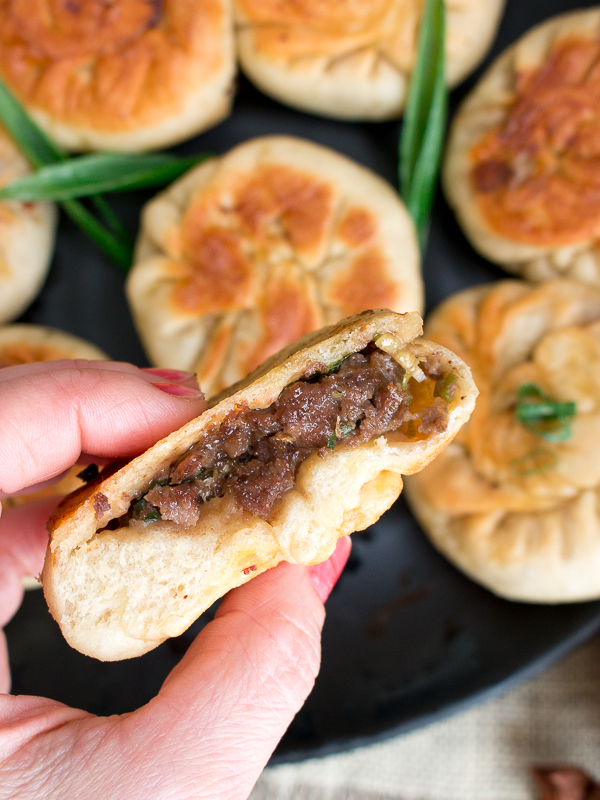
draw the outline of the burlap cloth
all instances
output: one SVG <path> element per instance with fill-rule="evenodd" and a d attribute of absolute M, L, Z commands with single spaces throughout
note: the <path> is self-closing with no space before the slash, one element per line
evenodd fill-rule
<path fill-rule="evenodd" d="M 600 777 L 600 635 L 537 677 L 497 698 L 429 726 L 386 742 L 334 756 L 265 769 L 251 796 L 251 800 L 533 800 L 538 795 L 528 772 L 531 765 L 552 765 L 570 763 L 584 768 L 596 777 Z"/>

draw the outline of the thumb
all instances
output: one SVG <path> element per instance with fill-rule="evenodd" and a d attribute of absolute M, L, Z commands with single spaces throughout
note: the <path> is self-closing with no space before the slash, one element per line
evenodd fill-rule
<path fill-rule="evenodd" d="M 320 665 L 320 641 L 325 609 L 312 583 L 317 583 L 321 597 L 325 581 L 332 588 L 344 565 L 350 550 L 349 540 L 342 538 L 334 555 L 326 564 L 327 577 L 317 579 L 304 567 L 283 563 L 229 594 L 223 602 L 214 620 L 203 629 L 183 659 L 167 680 L 158 696 L 129 722 L 144 727 L 145 746 L 153 756 L 148 768 L 155 771 L 156 780 L 176 760 L 184 741 L 187 752 L 196 754 L 193 761 L 186 760 L 187 785 L 202 786 L 206 797 L 230 800 L 247 797 L 274 749 L 311 690 Z"/>

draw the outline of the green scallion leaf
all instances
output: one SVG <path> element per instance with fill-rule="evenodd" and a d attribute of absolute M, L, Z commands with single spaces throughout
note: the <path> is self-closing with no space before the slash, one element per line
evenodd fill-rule
<path fill-rule="evenodd" d="M 21 151 L 35 169 L 68 161 L 68 155 L 50 140 L 29 116 L 16 98 L 0 79 L 0 120 Z M 96 196 L 92 201 L 113 232 L 104 228 L 82 204 L 75 200 L 71 200 L 61 205 L 69 217 L 99 246 L 126 271 L 130 265 L 133 245 L 117 217 L 102 197 Z"/>
<path fill-rule="evenodd" d="M 444 0 L 425 0 L 417 47 L 417 53 L 410 81 L 400 141 L 400 153 L 399 172 L 401 194 L 414 221 L 422 250 L 426 242 L 430 212 L 434 198 L 445 130 L 447 109 L 447 94 L 445 72 L 445 15 Z"/>
<path fill-rule="evenodd" d="M 571 401 L 565 402 L 559 402 L 543 392 L 536 384 L 524 384 L 517 390 L 517 401 L 515 409 L 515 418 L 532 433 L 550 442 L 560 442 L 568 440 L 571 435 L 571 423 L 576 413 L 576 403 Z"/>
<path fill-rule="evenodd" d="M 125 272 L 130 268 L 133 251 L 133 243 L 113 234 L 108 230 L 79 202 L 75 200 L 62 201 L 62 208 L 72 221 Z"/>
<path fill-rule="evenodd" d="M 166 184 L 209 156 L 204 154 L 186 158 L 179 158 L 167 153 L 143 154 L 97 153 L 71 158 L 62 162 L 39 168 L 36 172 L 22 177 L 0 190 L 0 200 L 39 201 L 61 201 L 121 190 L 141 189 Z"/>
<path fill-rule="evenodd" d="M 335 433 L 332 433 L 328 440 L 326 445 L 328 449 L 333 450 L 335 447 L 336 437 Z"/>
<path fill-rule="evenodd" d="M 56 163 L 67 159 L 67 154 L 52 142 L 30 118 L 19 102 L 0 79 L 0 119 L 6 129 L 15 141 L 21 151 L 34 168 L 38 168 L 48 164 Z"/>

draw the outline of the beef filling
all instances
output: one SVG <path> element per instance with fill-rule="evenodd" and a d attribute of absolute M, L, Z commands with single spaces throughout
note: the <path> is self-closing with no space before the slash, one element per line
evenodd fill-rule
<path fill-rule="evenodd" d="M 133 506 L 132 517 L 144 521 L 163 519 L 188 527 L 198 522 L 203 502 L 231 491 L 239 506 L 264 519 L 268 518 L 276 502 L 293 486 L 298 466 L 314 451 L 324 455 L 342 441 L 346 447 L 355 447 L 384 433 L 395 431 L 404 426 L 409 435 L 420 437 L 446 429 L 448 415 L 447 400 L 432 395 L 428 405 L 416 414 L 409 411 L 411 400 L 406 372 L 392 357 L 371 345 L 362 352 L 348 356 L 332 371 L 295 382 L 284 389 L 277 400 L 265 410 L 240 409 L 229 414 L 217 429 L 207 433 L 202 440 L 190 448 Z M 439 364 L 434 360 L 420 364 L 431 385 L 438 378 Z"/>

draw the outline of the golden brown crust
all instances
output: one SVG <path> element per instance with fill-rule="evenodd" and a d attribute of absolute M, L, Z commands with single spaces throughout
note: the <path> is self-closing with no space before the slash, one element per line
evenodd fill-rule
<path fill-rule="evenodd" d="M 228 111 L 233 62 L 230 12 L 227 0 L 173 0 L 163 3 L 158 0 L 122 0 L 118 3 L 103 3 L 96 0 L 50 0 L 0 0 L 0 76 L 54 137 L 70 148 L 139 149 L 175 142 L 217 121 Z"/>
<path fill-rule="evenodd" d="M 443 173 L 446 192 L 473 244 L 492 260 L 535 281 L 564 274 L 600 285 L 600 270 L 596 243 L 600 235 L 598 155 L 600 139 L 594 120 L 600 111 L 598 100 L 600 52 L 600 10 L 594 9 L 559 15 L 534 28 L 501 55 L 466 100 L 453 121 Z"/>
<path fill-rule="evenodd" d="M 406 88 L 412 67 L 422 4 L 416 0 L 353 0 L 349 2 L 324 3 L 319 0 L 285 3 L 274 0 L 234 0 L 238 53 L 243 70 L 265 92 L 288 104 L 329 116 L 351 119 L 384 119 L 399 115 L 404 105 Z M 504 5 L 503 0 L 460 0 L 449 5 L 447 16 L 447 74 L 450 85 L 456 84 L 472 70 L 485 53 L 491 41 Z"/>
<path fill-rule="evenodd" d="M 365 308 L 384 306 L 397 311 L 421 310 L 422 294 L 418 249 L 412 224 L 396 193 L 378 177 L 335 152 L 303 140 L 287 137 L 264 137 L 246 143 L 187 174 L 146 207 L 134 266 L 126 290 L 144 344 L 154 364 L 195 371 L 208 397 L 241 378 L 271 354 L 310 331 Z"/>
<path fill-rule="evenodd" d="M 305 337 L 273 357 L 242 382 L 226 391 L 206 412 L 109 477 L 87 487 L 61 505 L 49 523 L 51 538 L 43 576 L 44 589 L 51 609 L 69 641 L 84 652 L 109 660 L 137 655 L 157 645 L 161 640 L 184 630 L 200 612 L 230 588 L 241 584 L 283 559 L 306 564 L 321 562 L 331 554 L 338 537 L 371 524 L 393 501 L 401 489 L 402 475 L 419 469 L 447 444 L 470 414 L 476 392 L 467 369 L 452 353 L 417 338 L 422 325 L 417 314 L 398 315 L 388 311 L 366 312 Z M 154 476 L 236 408 L 267 408 L 289 383 L 364 347 L 384 331 L 395 334 L 416 357 L 435 352 L 458 379 L 447 428 L 424 439 L 408 439 L 400 434 L 387 434 L 355 449 L 339 447 L 322 457 L 314 452 L 299 468 L 294 487 L 278 503 L 267 522 L 235 506 L 228 495 L 208 501 L 197 524 L 188 530 L 168 522 L 130 524 L 113 531 L 105 528 L 110 521 L 126 513 L 132 501 L 147 489 Z M 154 581 L 155 562 L 169 552 L 169 567 L 160 568 L 161 581 Z M 115 560 L 128 566 L 125 572 L 116 566 Z M 86 585 L 85 598 L 79 588 Z"/>
<path fill-rule="evenodd" d="M 600 483 L 597 448 L 600 431 L 600 292 L 578 282 L 561 279 L 534 286 L 518 281 L 506 281 L 468 289 L 445 301 L 429 318 L 426 335 L 452 349 L 469 364 L 480 393 L 474 413 L 454 441 L 433 464 L 407 482 L 407 496 L 416 515 L 436 545 L 460 568 L 495 592 L 510 598 L 538 602 L 578 601 L 600 596 L 600 519 L 596 506 Z M 519 389 L 530 383 L 559 402 L 576 402 L 576 413 L 563 438 L 545 437 L 521 423 L 514 412 Z"/>

